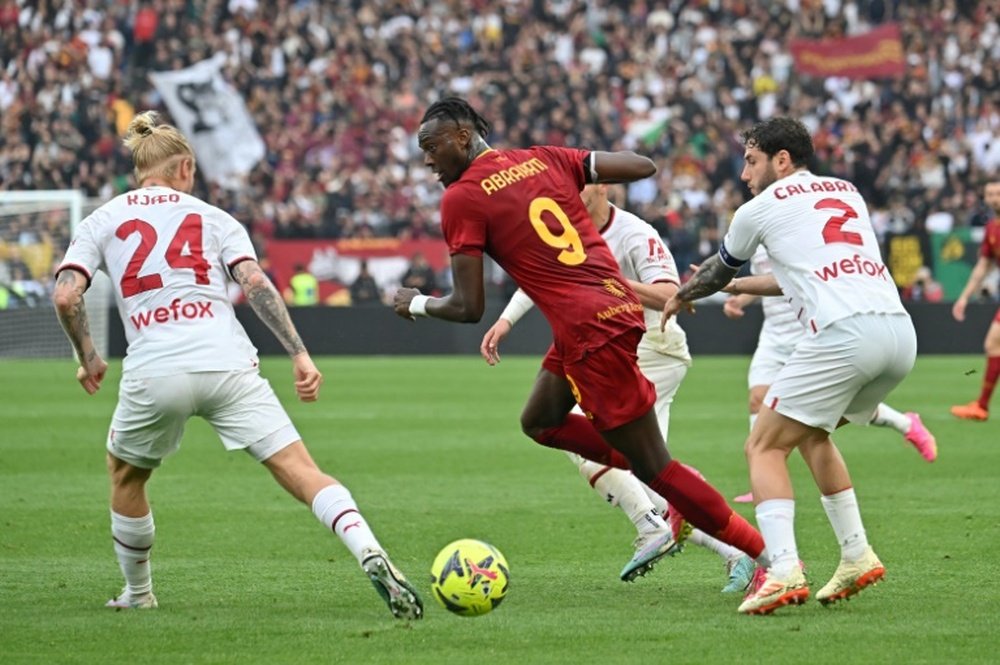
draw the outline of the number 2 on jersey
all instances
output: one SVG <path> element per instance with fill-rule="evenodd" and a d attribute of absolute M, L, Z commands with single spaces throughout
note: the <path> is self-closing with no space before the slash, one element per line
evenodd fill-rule
<path fill-rule="evenodd" d="M 863 238 L 859 233 L 842 231 L 842 227 L 850 220 L 859 218 L 857 212 L 849 205 L 842 200 L 831 198 L 826 198 L 817 202 L 814 206 L 815 210 L 832 209 L 843 211 L 843 215 L 831 217 L 824 226 L 822 234 L 825 244 L 838 243 L 844 243 L 854 245 L 863 245 Z"/>
<path fill-rule="evenodd" d="M 155 228 L 146 221 L 139 219 L 131 219 L 121 224 L 116 230 L 116 236 L 123 241 L 137 232 L 140 236 L 140 242 L 133 254 L 120 281 L 122 296 L 127 298 L 146 291 L 163 288 L 162 276 L 158 273 L 139 275 L 140 270 L 154 248 L 158 238 Z M 196 213 L 186 215 L 165 252 L 165 260 L 170 267 L 177 269 L 191 269 L 194 273 L 196 284 L 206 285 L 210 283 L 208 274 L 210 266 L 203 256 L 202 241 L 202 216 Z M 182 253 L 186 243 L 189 253 Z"/>
<path fill-rule="evenodd" d="M 587 258 L 580 235 L 572 225 L 567 215 L 555 200 L 548 197 L 539 197 L 532 200 L 529 207 L 529 219 L 535 231 L 542 241 L 551 247 L 562 250 L 557 258 L 561 263 L 572 266 L 581 265 Z M 564 232 L 558 235 L 553 233 L 545 223 L 541 215 L 546 212 L 551 214 L 559 222 Z"/>

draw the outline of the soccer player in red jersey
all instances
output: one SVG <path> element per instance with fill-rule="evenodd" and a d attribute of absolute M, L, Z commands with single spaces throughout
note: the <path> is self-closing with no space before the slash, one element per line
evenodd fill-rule
<path fill-rule="evenodd" d="M 490 126 L 465 100 L 450 97 L 428 107 L 417 133 L 425 163 L 446 187 L 441 203 L 441 226 L 450 250 L 455 291 L 440 299 L 427 296 L 414 289 L 400 289 L 395 296 L 394 311 L 404 318 L 428 316 L 456 322 L 478 322 L 484 313 L 483 253 L 489 254 L 522 288 L 548 319 L 554 338 L 520 419 L 523 432 L 543 445 L 571 451 L 598 462 L 631 469 L 635 475 L 662 496 L 696 527 L 740 549 L 766 566 L 762 537 L 745 519 L 733 511 L 711 485 L 670 456 L 654 413 L 655 389 L 638 369 L 636 347 L 645 330 L 642 304 L 620 272 L 615 259 L 589 217 L 579 193 L 586 184 L 628 182 L 652 176 L 657 170 L 651 160 L 631 152 L 602 152 L 546 146 L 494 151 L 484 141 Z M 569 413 L 577 401 L 587 416 Z"/>
<path fill-rule="evenodd" d="M 965 310 L 970 296 L 978 291 L 984 280 L 994 266 L 1000 266 L 1000 179 L 995 179 L 985 185 L 984 198 L 987 205 L 993 210 L 996 217 L 987 224 L 978 260 L 960 296 L 954 304 L 952 312 L 955 319 L 960 322 L 965 320 Z M 1000 374 L 1000 310 L 999 308 L 984 339 L 984 348 L 987 358 L 987 364 L 978 400 L 951 408 L 951 413 L 959 418 L 971 420 L 985 421 L 989 414 L 989 403 Z"/>

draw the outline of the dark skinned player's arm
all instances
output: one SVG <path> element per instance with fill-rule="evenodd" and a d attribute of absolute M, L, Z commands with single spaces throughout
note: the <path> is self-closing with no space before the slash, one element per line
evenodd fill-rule
<path fill-rule="evenodd" d="M 473 256 L 462 254 L 456 254 L 451 257 L 451 264 L 454 286 L 453 292 L 441 298 L 430 298 L 426 303 L 426 314 L 434 318 L 463 323 L 476 323 L 481 320 L 485 307 L 485 297 L 483 267 L 483 260 L 481 256 Z"/>
<path fill-rule="evenodd" d="M 620 183 L 626 183 L 650 177 L 657 172 L 657 168 L 651 159 L 631 151 L 606 152 L 593 151 L 593 168 L 597 175 L 596 182 L 609 184 Z"/>
<path fill-rule="evenodd" d="M 451 256 L 451 264 L 454 286 L 453 292 L 441 298 L 434 298 L 427 302 L 427 313 L 432 317 L 456 322 L 476 323 L 481 320 L 485 307 L 484 276 L 482 257 L 459 254 Z"/>

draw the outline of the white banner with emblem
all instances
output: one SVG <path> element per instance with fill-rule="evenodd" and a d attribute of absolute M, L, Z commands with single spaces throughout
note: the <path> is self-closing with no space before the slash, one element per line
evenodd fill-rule
<path fill-rule="evenodd" d="M 231 189 L 240 187 L 244 176 L 265 156 L 265 145 L 240 93 L 223 78 L 221 70 L 225 60 L 224 54 L 218 54 L 213 58 L 201 61 L 183 70 L 150 73 L 150 79 L 162 97 L 177 127 L 189 140 L 195 152 L 199 168 L 209 180 Z"/>

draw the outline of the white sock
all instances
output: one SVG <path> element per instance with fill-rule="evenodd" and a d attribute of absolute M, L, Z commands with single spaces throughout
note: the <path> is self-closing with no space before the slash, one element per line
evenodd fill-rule
<path fill-rule="evenodd" d="M 121 569 L 126 581 L 126 591 L 133 596 L 145 595 L 152 591 L 150 556 L 155 534 L 155 527 L 151 512 L 144 516 L 136 518 L 124 516 L 111 511 L 111 526 L 115 552 Z"/>
<path fill-rule="evenodd" d="M 317 493 L 312 502 L 312 511 L 323 525 L 333 530 L 356 559 L 361 563 L 366 550 L 374 550 L 384 552 L 346 487 L 339 484 L 333 484 L 324 488 Z"/>
<path fill-rule="evenodd" d="M 840 492 L 826 496 L 821 496 L 821 502 L 841 547 L 841 556 L 843 560 L 854 561 L 861 558 L 869 544 L 866 535 L 862 522 L 856 496 L 852 487 Z"/>
<path fill-rule="evenodd" d="M 645 484 L 639 481 L 642 488 L 647 497 L 653 505 L 657 512 L 662 516 L 667 516 L 668 506 L 666 499 L 657 493 Z"/>
<path fill-rule="evenodd" d="M 744 553 L 740 550 L 725 543 L 709 535 L 698 529 L 694 529 L 689 537 L 689 541 L 694 544 L 705 548 L 717 554 L 726 561 L 743 556 Z"/>
<path fill-rule="evenodd" d="M 777 577 L 787 577 L 798 565 L 799 558 L 794 533 L 794 516 L 795 508 L 793 499 L 770 499 L 756 505 L 756 521 L 765 542 L 771 570 Z"/>
<path fill-rule="evenodd" d="M 876 412 L 871 421 L 870 424 L 881 427 L 891 427 L 904 435 L 908 433 L 911 423 L 908 417 L 883 403 L 879 403 Z"/>
<path fill-rule="evenodd" d="M 751 432 L 759 415 L 755 413 L 749 415 L 749 420 L 750 428 Z"/>
<path fill-rule="evenodd" d="M 647 496 L 640 481 L 628 471 L 602 465 L 573 454 L 569 454 L 571 460 L 575 462 L 581 474 L 601 497 L 612 505 L 620 508 L 632 522 L 640 535 L 662 530 L 666 525 L 662 517 L 658 514 L 654 505 Z"/>

